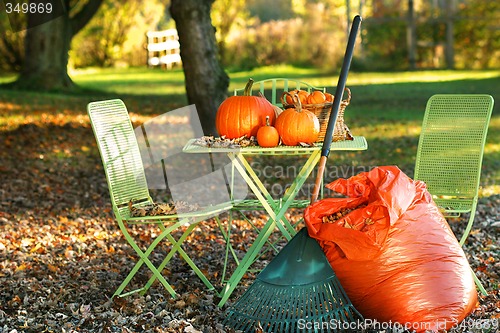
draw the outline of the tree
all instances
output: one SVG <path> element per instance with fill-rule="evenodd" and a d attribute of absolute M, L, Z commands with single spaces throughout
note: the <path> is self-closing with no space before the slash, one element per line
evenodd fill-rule
<path fill-rule="evenodd" d="M 170 8 L 171 17 L 175 20 L 179 38 L 181 55 L 185 77 L 185 85 L 189 104 L 195 104 L 200 118 L 205 135 L 213 135 L 217 134 L 215 126 L 215 116 L 219 105 L 227 96 L 227 91 L 229 84 L 229 78 L 225 72 L 218 57 L 215 30 L 211 22 L 210 12 L 213 0 L 172 0 Z"/>
<path fill-rule="evenodd" d="M 15 87 L 24 89 L 47 90 L 65 90 L 73 88 L 74 84 L 67 72 L 68 58 L 71 40 L 75 34 L 84 27 L 97 11 L 103 0 L 89 0 L 82 5 L 79 1 L 64 0 L 64 4 L 66 9 L 61 16 L 53 18 L 47 22 L 38 26 L 34 26 L 37 17 L 28 13 L 28 28 L 25 40 L 25 57 L 20 76 L 14 84 Z"/>
<path fill-rule="evenodd" d="M 21 69 L 24 57 L 23 58 L 24 50 L 24 40 L 25 30 L 17 32 L 13 30 L 13 26 L 16 26 L 22 29 L 26 22 L 24 15 L 21 14 L 8 17 L 6 13 L 0 10 L 0 31 L 4 31 L 0 35 L 0 70 L 4 70 L 13 72 L 17 72 Z"/>
<path fill-rule="evenodd" d="M 223 62 L 227 64 L 226 47 L 227 38 L 234 27 L 244 29 L 244 25 L 249 21 L 252 21 L 246 8 L 246 0 L 216 0 L 212 7 L 211 16 L 213 23 L 216 28 L 216 38 L 218 42 L 218 48 L 221 60 Z"/>
<path fill-rule="evenodd" d="M 165 4 L 163 0 L 104 0 L 99 9 L 92 19 L 72 40 L 70 56 L 70 66 L 74 66 L 75 68 L 93 66 L 105 67 L 124 63 L 131 66 L 142 66 L 146 65 L 145 38 L 145 33 L 150 30 L 156 30 L 161 22 L 167 16 L 165 12 L 169 5 Z"/>

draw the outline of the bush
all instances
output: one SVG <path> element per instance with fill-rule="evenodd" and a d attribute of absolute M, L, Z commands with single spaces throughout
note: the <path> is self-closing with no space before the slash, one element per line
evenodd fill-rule
<path fill-rule="evenodd" d="M 232 51 L 225 53 L 224 64 L 228 67 L 235 67 L 241 69 L 247 69 L 259 66 L 286 64 L 332 68 L 338 67 L 344 54 L 345 48 L 345 36 L 344 31 L 340 18 L 331 16 L 326 8 L 320 4 L 313 4 L 311 10 L 304 16 L 284 20 L 274 20 L 262 23 L 258 22 L 250 27 L 233 32 L 227 39 L 227 49 Z"/>

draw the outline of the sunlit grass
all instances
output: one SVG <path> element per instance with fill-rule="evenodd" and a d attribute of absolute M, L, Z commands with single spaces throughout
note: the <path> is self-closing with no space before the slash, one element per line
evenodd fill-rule
<path fill-rule="evenodd" d="M 359 85 L 371 84 L 396 83 L 427 82 L 446 82 L 460 80 L 498 78 L 500 75 L 500 71 L 495 70 L 483 71 L 473 71 L 475 72 L 456 70 L 438 70 L 436 71 L 413 71 L 390 73 L 392 72 L 382 73 L 377 72 L 369 73 L 353 73 L 349 75 L 349 79 L 350 84 Z"/>
<path fill-rule="evenodd" d="M 92 69 L 74 70 L 71 72 L 71 76 L 75 82 L 83 88 L 124 94 L 145 95 L 184 94 L 185 90 L 184 85 L 184 75 L 182 69 L 176 69 L 168 71 L 160 69 L 132 68 L 110 69 L 100 69 L 90 68 Z"/>
<path fill-rule="evenodd" d="M 500 70 L 480 71 L 440 71 L 396 72 L 388 73 L 349 73 L 347 84 L 352 93 L 352 100 L 345 113 L 346 122 L 354 135 L 364 135 L 367 139 L 370 148 L 364 152 L 332 155 L 328 163 L 332 165 L 355 165 L 360 166 L 397 165 L 412 175 L 419 135 L 426 102 L 431 95 L 439 93 L 484 93 L 492 95 L 496 101 L 485 148 L 481 186 L 482 195 L 500 194 Z M 187 103 L 182 69 L 169 70 L 140 68 L 104 69 L 92 68 L 70 72 L 71 77 L 82 88 L 81 92 L 69 95 L 65 94 L 0 90 L 0 132 L 14 131 L 21 126 L 28 125 L 43 127 L 71 126 L 76 127 L 89 127 L 86 106 L 92 100 L 112 98 L 122 98 L 128 107 L 134 126 L 143 123 L 152 117 L 188 104 Z M 324 86 L 333 91 L 338 79 L 337 74 L 325 74 L 315 68 L 300 68 L 285 65 L 264 67 L 249 71 L 228 73 L 231 79 L 229 90 L 243 87 L 249 77 L 258 80 L 274 77 L 296 78 L 316 86 Z M 0 83 L 15 79 L 15 76 L 0 76 Z"/>
<path fill-rule="evenodd" d="M 18 75 L 12 74 L 1 74 L 0 72 L 0 84 L 3 84 L 11 82 L 15 80 L 17 76 Z"/>
<path fill-rule="evenodd" d="M 83 88 L 121 94 L 144 95 L 172 95 L 185 93 L 184 76 L 182 69 L 165 70 L 157 68 L 140 68 L 91 68 L 70 70 L 69 74 L 75 82 Z M 393 84 L 398 83 L 446 83 L 454 81 L 469 80 L 500 79 L 500 70 L 468 71 L 434 70 L 432 71 L 388 72 L 375 72 L 365 73 L 349 72 L 347 83 L 348 87 L 357 86 Z M 326 74 L 321 69 L 313 68 L 301 68 L 288 65 L 260 67 L 250 71 L 229 72 L 230 82 L 229 91 L 242 87 L 250 76 L 256 81 L 274 77 L 281 77 L 301 79 L 315 86 L 324 86 L 333 92 L 338 82 L 338 74 Z M 10 82 L 15 79 L 15 75 L 10 74 L 5 76 L 0 75 L 0 83 Z M 419 89 L 412 85 L 411 89 L 416 93 Z"/>

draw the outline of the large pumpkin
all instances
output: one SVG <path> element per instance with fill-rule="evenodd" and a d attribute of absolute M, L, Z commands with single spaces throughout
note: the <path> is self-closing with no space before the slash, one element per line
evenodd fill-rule
<path fill-rule="evenodd" d="M 276 120 L 275 128 L 277 129 L 283 144 L 289 146 L 296 146 L 302 143 L 312 144 L 316 142 L 318 138 L 320 130 L 320 124 L 316 115 L 308 110 L 302 108 L 300 101 L 296 98 L 294 98 L 296 102 L 295 108 L 288 108 L 280 114 Z"/>
<path fill-rule="evenodd" d="M 249 79 L 242 96 L 232 96 L 223 101 L 219 107 L 216 116 L 216 128 L 220 136 L 224 136 L 229 139 L 238 138 L 244 136 L 249 137 L 253 136 L 255 137 L 259 128 L 266 125 L 266 117 L 269 116 L 270 124 L 274 125 L 276 117 L 273 106 L 263 97 L 251 96 L 251 91 L 253 80 Z"/>

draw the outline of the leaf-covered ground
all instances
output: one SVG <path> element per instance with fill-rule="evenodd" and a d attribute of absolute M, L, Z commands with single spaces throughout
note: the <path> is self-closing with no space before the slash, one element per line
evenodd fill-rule
<path fill-rule="evenodd" d="M 16 120 L 17 124 L 1 124 L 0 139 L 0 279 L 0 333 L 35 332 L 221 332 L 229 331 L 222 326 L 226 310 L 217 308 L 218 298 L 214 292 L 206 291 L 203 285 L 190 271 L 185 263 L 177 256 L 164 272 L 178 293 L 178 299 L 172 299 L 161 286 L 155 285 L 146 296 L 135 295 L 122 299 L 109 299 L 136 261 L 136 256 L 121 234 L 113 218 L 105 179 L 98 153 L 88 121 L 82 110 L 74 111 L 71 107 L 55 114 L 56 106 L 43 106 L 40 112 L 18 112 L 21 118 Z M 500 317 L 499 283 L 500 273 L 500 195 L 481 199 L 474 229 L 465 247 L 472 267 L 490 294 L 486 297 L 479 295 L 478 307 L 466 321 L 477 324 L 479 319 L 498 324 Z M 219 281 L 223 263 L 224 244 L 214 221 L 210 220 L 199 224 L 186 243 L 186 250 L 214 281 Z M 234 242 L 242 251 L 254 236 L 244 221 L 236 219 L 232 232 Z M 146 244 L 158 231 L 141 227 L 132 230 Z M 228 304 L 235 300 L 253 280 L 256 274 L 248 273 Z M 258 224 L 264 221 L 265 215 L 253 212 L 247 216 Z M 134 282 L 137 288 L 148 279 L 148 274 L 144 270 Z M 12 111 L 16 104 L 2 103 L 3 112 Z M 269 255 L 257 262 L 257 267 L 262 267 L 273 257 Z M 451 226 L 460 234 L 464 223 L 454 222 Z M 165 249 L 161 248 L 152 258 L 158 263 Z M 292 217 L 299 218 L 302 211 L 294 211 Z M 136 113 L 133 120 L 143 122 Z M 475 333 L 486 330 L 470 329 Z M 81 109 L 82 101 L 77 101 Z"/>

